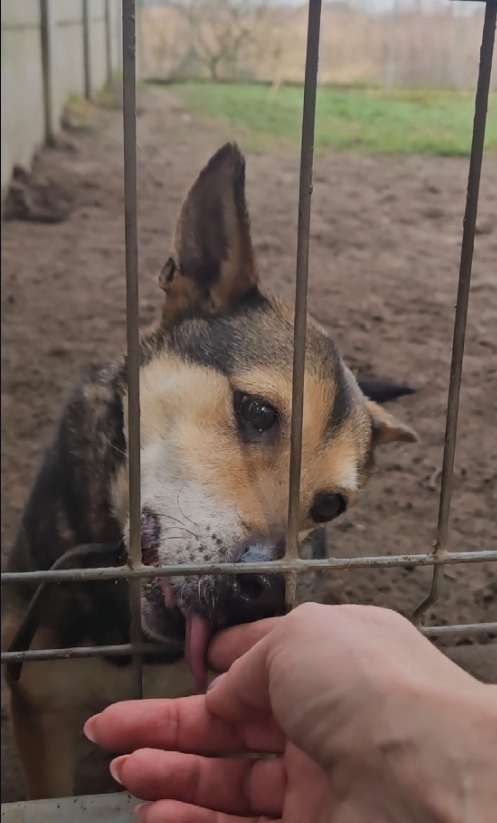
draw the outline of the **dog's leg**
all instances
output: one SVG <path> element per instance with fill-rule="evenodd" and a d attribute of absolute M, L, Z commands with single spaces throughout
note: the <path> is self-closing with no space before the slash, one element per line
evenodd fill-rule
<path fill-rule="evenodd" d="M 16 741 L 26 776 L 27 788 L 31 799 L 67 796 L 77 793 L 96 793 L 112 790 L 104 757 L 83 737 L 82 728 L 87 718 L 112 702 L 133 697 L 131 666 L 119 667 L 99 658 L 73 661 L 48 661 L 41 663 L 25 663 L 19 683 L 11 687 L 11 719 Z M 182 660 L 175 664 L 144 666 L 145 693 L 147 697 L 176 696 L 192 693 L 194 687 L 190 669 Z M 90 758 L 90 773 L 79 774 L 85 753 Z"/>
<path fill-rule="evenodd" d="M 107 771 L 97 757 L 95 748 L 83 737 L 82 726 L 88 717 L 113 701 L 132 696 L 130 666 L 117 667 L 105 660 L 96 658 L 73 660 L 49 660 L 41 662 L 25 662 L 18 682 L 9 683 L 11 723 L 24 770 L 30 798 L 37 799 L 44 797 L 67 796 L 74 793 L 79 764 L 84 754 L 90 754 L 95 766 L 98 791 L 109 789 Z M 58 640 L 51 631 L 41 627 L 33 641 L 32 648 L 55 648 Z M 94 775 L 85 775 L 94 790 Z"/>
<path fill-rule="evenodd" d="M 78 709 L 78 695 L 71 683 L 65 683 L 60 670 L 60 661 L 47 661 L 36 663 L 24 663 L 18 680 L 9 672 L 7 676 L 8 695 L 7 708 L 15 742 L 25 777 L 27 793 L 30 799 L 72 795 L 77 761 L 77 743 L 81 713 Z M 3 640 L 8 649 L 16 634 L 21 618 L 16 609 L 12 609 L 6 616 L 3 627 Z M 45 628 L 40 628 L 33 639 L 32 648 L 55 647 L 57 643 L 53 632 Z"/>
<path fill-rule="evenodd" d="M 78 760 L 81 729 L 84 716 L 78 706 L 69 712 L 67 706 L 56 707 L 51 700 L 44 705 L 39 700 L 31 701 L 23 688 L 16 685 L 11 689 L 10 710 L 11 720 L 15 739 L 21 759 L 26 781 L 26 789 L 30 799 L 68 796 L 73 794 Z M 30 664 L 34 666 L 43 664 Z"/>

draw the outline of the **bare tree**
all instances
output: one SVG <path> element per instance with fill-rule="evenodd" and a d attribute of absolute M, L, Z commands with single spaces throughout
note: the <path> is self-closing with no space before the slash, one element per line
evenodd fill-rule
<path fill-rule="evenodd" d="M 257 42 L 260 28 L 265 19 L 272 0 L 179 0 L 170 4 L 179 11 L 187 21 L 190 31 L 192 52 L 198 63 L 207 69 L 210 79 L 215 81 L 224 76 L 234 80 L 239 76 L 240 64 Z"/>

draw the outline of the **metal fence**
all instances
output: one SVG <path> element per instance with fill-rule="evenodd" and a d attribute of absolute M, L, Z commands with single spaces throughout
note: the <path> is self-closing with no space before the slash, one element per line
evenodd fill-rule
<path fill-rule="evenodd" d="M 126 249 L 129 453 L 129 540 L 127 564 L 119 567 L 83 568 L 53 568 L 47 571 L 2 574 L 2 584 L 17 583 L 40 584 L 33 600 L 39 595 L 45 582 L 82 582 L 127 579 L 130 585 L 130 644 L 41 650 L 11 649 L 1 655 L 2 662 L 12 664 L 50 659 L 132 655 L 135 678 L 135 697 L 142 696 L 142 654 L 162 648 L 157 645 L 143 642 L 140 612 L 140 580 L 165 576 L 248 574 L 286 574 L 288 607 L 295 605 L 297 579 L 303 572 L 375 567 L 432 566 L 433 573 L 430 593 L 416 609 L 413 618 L 428 636 L 467 635 L 497 631 L 497 622 L 439 626 L 421 626 L 423 615 L 438 597 L 446 564 L 497 561 L 497 549 L 450 552 L 448 534 L 464 348 L 486 118 L 496 23 L 497 0 L 486 0 L 476 98 L 453 338 L 444 451 L 436 542 L 432 551 L 414 554 L 307 560 L 299 557 L 298 522 L 301 457 L 310 220 L 312 188 L 313 148 L 321 7 L 321 0 L 310 0 L 309 5 L 301 151 L 297 254 L 288 528 L 286 551 L 283 559 L 264 563 L 210 563 L 165 565 L 158 567 L 145 566 L 141 560 L 140 517 L 140 438 L 138 282 L 137 200 L 136 181 L 136 95 L 135 0 L 123 0 L 123 104 Z M 74 561 L 99 546 L 81 546 L 60 558 Z"/>

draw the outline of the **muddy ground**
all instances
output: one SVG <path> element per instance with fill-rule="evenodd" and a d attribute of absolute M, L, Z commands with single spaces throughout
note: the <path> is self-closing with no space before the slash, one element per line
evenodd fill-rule
<path fill-rule="evenodd" d="M 310 309 L 331 331 L 352 367 L 413 383 L 419 393 L 398 403 L 398 412 L 420 432 L 421 444 L 385 447 L 376 473 L 358 505 L 330 530 L 330 548 L 336 556 L 427 551 L 432 545 L 436 522 L 451 339 L 467 167 L 467 161 L 459 158 L 365 156 L 327 153 L 316 158 L 312 226 Z M 61 185 L 73 201 L 69 218 L 57 224 L 10 220 L 3 229 L 3 501 L 2 539 L 8 547 L 41 455 L 52 434 L 64 398 L 84 366 L 117 355 L 125 344 L 122 151 L 121 117 L 117 110 L 94 110 L 89 130 L 66 132 L 59 147 L 42 151 L 34 166 L 34 181 Z M 494 157 L 486 160 L 483 176 L 464 375 L 451 532 L 451 548 L 465 550 L 497 547 L 497 288 L 497 165 Z M 148 90 L 141 95 L 138 125 L 141 320 L 145 327 L 157 317 L 162 295 L 156 283 L 180 200 L 193 175 L 220 144 L 236 135 L 216 124 L 197 121 L 167 90 Z M 298 170 L 298 152 L 279 147 L 272 153 L 248 154 L 247 184 L 254 239 L 263 281 L 275 291 L 292 297 L 295 266 Z M 497 610 L 497 566 L 471 564 L 451 567 L 439 601 L 429 614 L 430 623 L 495 621 Z M 430 571 L 409 569 L 353 571 L 332 575 L 329 598 L 386 604 L 408 613 L 428 591 Z M 497 646 L 488 635 L 484 645 L 451 652 L 484 679 L 497 679 Z M 4 799 L 22 794 L 7 753 L 4 786 Z"/>

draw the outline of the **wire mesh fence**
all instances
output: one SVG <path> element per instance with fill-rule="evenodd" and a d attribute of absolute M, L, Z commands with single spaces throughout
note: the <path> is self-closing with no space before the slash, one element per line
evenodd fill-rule
<path fill-rule="evenodd" d="M 51 570 L 2 573 L 2 585 L 25 583 L 38 586 L 31 606 L 47 583 L 84 582 L 125 579 L 129 581 L 131 625 L 129 644 L 36 650 L 29 650 L 29 630 L 25 632 L 26 645 L 18 643 L 2 654 L 2 663 L 21 665 L 25 661 L 93 657 L 132 656 L 135 697 L 142 696 L 142 655 L 162 649 L 156 644 L 144 642 L 141 627 L 140 586 L 143 579 L 169 576 L 251 574 L 285 574 L 287 581 L 287 603 L 290 608 L 296 603 L 296 585 L 299 575 L 311 571 L 326 573 L 339 569 L 380 567 L 429 566 L 433 569 L 431 589 L 412 617 L 420 624 L 427 609 L 438 599 L 446 565 L 497 561 L 497 549 L 483 550 L 471 547 L 461 552 L 449 552 L 449 525 L 463 359 L 486 119 L 495 33 L 497 5 L 495 0 L 486 1 L 476 96 L 454 327 L 440 498 L 436 538 L 433 550 L 428 552 L 347 558 L 304 559 L 299 556 L 298 523 L 302 436 L 303 401 L 314 130 L 321 8 L 321 0 L 310 0 L 308 7 L 308 27 L 301 145 L 296 278 L 288 528 L 285 554 L 283 559 L 261 563 L 182 563 L 152 567 L 144 565 L 141 558 L 140 447 L 140 401 L 139 390 L 140 348 L 138 309 L 139 283 L 137 215 L 136 155 L 136 18 L 135 0 L 122 0 L 123 55 L 123 102 L 127 323 L 128 447 L 129 488 L 129 536 L 127 562 L 124 566 L 83 568 L 77 566 L 84 551 L 98 551 L 98 546 L 77 547 L 66 554 L 70 568 L 61 568 L 65 555 Z M 428 636 L 460 636 L 497 632 L 497 622 L 421 627 Z M 23 625 L 26 630 L 30 616 L 28 612 Z"/>

